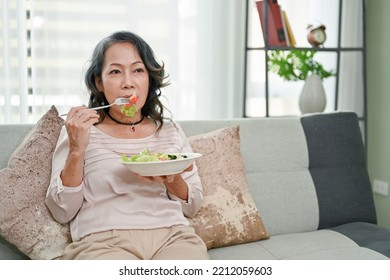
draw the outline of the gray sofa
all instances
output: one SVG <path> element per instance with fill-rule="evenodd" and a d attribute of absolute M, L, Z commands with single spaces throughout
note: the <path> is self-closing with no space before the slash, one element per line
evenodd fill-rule
<path fill-rule="evenodd" d="M 351 112 L 316 114 L 299 117 L 220 120 L 202 121 L 181 121 L 187 136 L 209 132 L 226 126 L 240 125 L 241 149 L 251 194 L 260 213 L 266 229 L 270 235 L 270 239 L 208 250 L 212 259 L 377 259 L 388 259 L 390 255 L 390 230 L 377 225 L 375 207 L 365 160 L 364 147 L 356 114 Z M 5 167 L 8 159 L 32 126 L 28 125 L 0 125 L 0 168 Z M 0 259 L 27 259 L 16 247 L 0 238 Z"/>

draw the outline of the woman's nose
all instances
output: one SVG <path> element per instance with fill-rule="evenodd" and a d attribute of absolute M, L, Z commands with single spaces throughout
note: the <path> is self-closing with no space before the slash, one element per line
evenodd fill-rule
<path fill-rule="evenodd" d="M 123 75 L 122 87 L 127 88 L 131 87 L 132 85 L 133 87 L 133 80 L 131 74 L 132 73 L 125 73 L 124 77 Z"/>

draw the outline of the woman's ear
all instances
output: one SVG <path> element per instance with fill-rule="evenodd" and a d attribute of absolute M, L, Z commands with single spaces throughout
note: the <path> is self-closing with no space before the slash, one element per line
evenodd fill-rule
<path fill-rule="evenodd" d="M 100 92 L 104 92 L 104 89 L 103 84 L 100 78 L 99 77 L 95 77 L 95 84 L 97 88 Z"/>

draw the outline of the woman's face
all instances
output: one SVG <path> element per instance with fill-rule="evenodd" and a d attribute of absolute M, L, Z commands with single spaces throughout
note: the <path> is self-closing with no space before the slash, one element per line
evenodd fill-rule
<path fill-rule="evenodd" d="M 145 102 L 148 94 L 149 82 L 149 76 L 146 68 L 136 48 L 130 43 L 115 43 L 106 50 L 101 80 L 97 78 L 95 82 L 99 90 L 103 92 L 107 100 L 110 104 L 113 103 L 116 98 L 127 98 L 136 93 L 138 99 L 136 103 L 138 110 L 136 117 L 138 117 Z M 120 111 L 120 106 L 114 106 L 109 109 L 119 111 Z"/>

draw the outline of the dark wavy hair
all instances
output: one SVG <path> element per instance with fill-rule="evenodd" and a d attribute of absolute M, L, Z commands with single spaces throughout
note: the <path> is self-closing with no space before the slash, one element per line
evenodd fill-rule
<path fill-rule="evenodd" d="M 106 50 L 114 44 L 127 42 L 132 44 L 137 50 L 147 70 L 149 77 L 149 89 L 146 101 L 141 111 L 142 115 L 158 121 L 160 124 L 160 128 L 163 122 L 164 107 L 159 99 L 161 95 L 161 88 L 169 85 L 169 82 L 163 82 L 167 77 L 165 74 L 163 62 L 158 62 L 152 49 L 141 37 L 131 32 L 121 31 L 112 34 L 100 41 L 94 49 L 90 63 L 85 75 L 85 82 L 90 94 L 89 103 L 89 107 L 94 107 L 108 104 L 104 93 L 99 91 L 96 85 L 95 78 L 102 79 L 102 71 L 104 63 Z M 99 124 L 106 117 L 106 110 L 99 110 L 100 119 Z"/>

